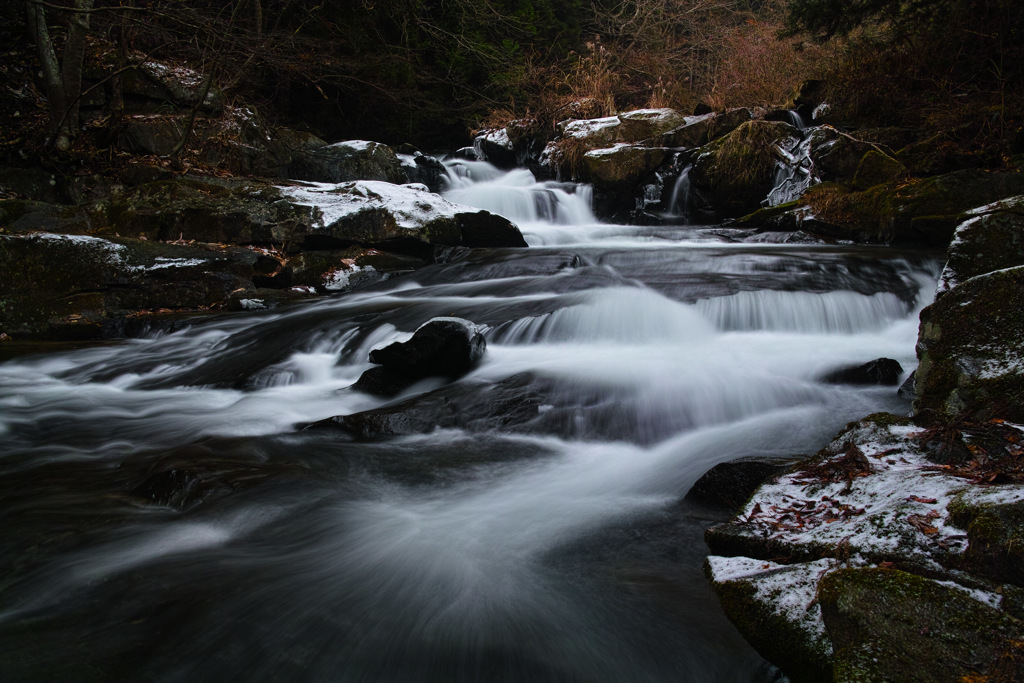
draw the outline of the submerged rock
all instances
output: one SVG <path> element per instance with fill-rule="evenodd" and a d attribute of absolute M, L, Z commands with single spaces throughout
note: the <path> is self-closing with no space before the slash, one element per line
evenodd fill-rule
<path fill-rule="evenodd" d="M 441 388 L 396 404 L 350 415 L 333 417 L 312 424 L 309 428 L 320 429 L 329 428 L 343 431 L 360 440 L 370 440 L 412 434 L 427 433 L 440 428 L 457 428 L 472 431 L 506 430 L 526 423 L 538 417 L 543 395 L 535 389 L 533 375 L 525 373 L 507 378 L 497 383 L 465 382 Z"/>
<path fill-rule="evenodd" d="M 486 348 L 486 341 L 475 325 L 462 318 L 433 318 L 418 328 L 407 342 L 396 342 L 370 352 L 369 361 L 380 366 L 366 371 L 353 386 L 355 390 L 378 395 L 392 396 L 423 378 L 439 377 L 451 380 L 464 375 L 476 366 L 483 356 Z"/>

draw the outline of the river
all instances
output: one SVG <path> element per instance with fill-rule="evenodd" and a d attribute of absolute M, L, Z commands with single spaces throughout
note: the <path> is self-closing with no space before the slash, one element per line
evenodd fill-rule
<path fill-rule="evenodd" d="M 752 456 L 784 459 L 818 450 L 845 423 L 877 411 L 909 412 L 892 387 L 836 386 L 819 380 L 829 370 L 886 356 L 913 370 L 918 313 L 932 295 L 938 267 L 934 254 L 881 247 L 771 243 L 722 226 L 631 226 L 600 224 L 590 213 L 586 188 L 536 183 L 528 171 L 501 172 L 480 162 L 449 162 L 455 178 L 449 198 L 505 214 L 520 225 L 531 248 L 477 250 L 358 291 L 279 309 L 195 319 L 176 330 L 89 348 L 9 360 L 0 365 L 0 665 L 4 681 L 675 681 L 769 682 L 779 676 L 729 625 L 702 575 L 703 529 L 728 515 L 684 498 L 694 481 L 716 463 Z M 466 427 L 360 443 L 332 431 L 302 431 L 304 423 L 374 408 L 388 402 L 347 389 L 367 367 L 370 348 L 401 338 L 434 316 L 460 316 L 481 326 L 489 343 L 483 363 L 463 381 L 485 401 L 488 387 L 518 375 L 544 398 L 533 419 L 508 429 Z M 408 390 L 402 399 L 439 386 L 428 382 Z"/>

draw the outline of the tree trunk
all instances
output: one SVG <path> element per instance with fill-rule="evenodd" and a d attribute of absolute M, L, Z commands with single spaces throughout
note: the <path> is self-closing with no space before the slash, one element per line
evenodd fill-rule
<path fill-rule="evenodd" d="M 29 27 L 37 44 L 50 113 L 52 144 L 59 150 L 69 149 L 71 140 L 78 130 L 78 111 L 81 92 L 82 75 L 89 19 L 94 0 L 75 0 L 74 9 L 83 11 L 72 11 L 69 16 L 67 37 L 62 57 L 58 60 L 48 26 L 45 6 L 33 0 L 25 0 Z"/>

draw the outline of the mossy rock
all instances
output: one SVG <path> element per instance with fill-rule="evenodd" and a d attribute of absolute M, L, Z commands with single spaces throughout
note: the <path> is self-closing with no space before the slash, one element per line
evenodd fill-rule
<path fill-rule="evenodd" d="M 750 644 L 766 659 L 782 669 L 793 683 L 818 683 L 831 680 L 832 656 L 830 643 L 820 628 L 820 609 L 815 603 L 813 589 L 817 574 L 827 569 L 823 562 L 785 566 L 742 558 L 727 559 L 708 557 L 704 569 L 726 615 Z M 734 577 L 718 575 L 716 567 L 722 562 L 742 562 L 753 567 L 749 573 Z M 797 606 L 800 586 L 807 588 L 807 604 Z"/>
<path fill-rule="evenodd" d="M 858 189 L 866 189 L 877 185 L 890 183 L 906 176 L 907 172 L 905 167 L 896 159 L 876 149 L 872 149 L 864 155 L 853 178 L 852 185 Z"/>
<path fill-rule="evenodd" d="M 129 239 L 107 240 L 83 236 L 39 234 L 0 237 L 0 269 L 9 277 L 0 301 L 0 330 L 20 339 L 85 339 L 118 334 L 118 325 L 128 316 L 156 310 L 195 311 L 224 303 L 235 290 L 252 288 L 253 267 L 258 257 L 255 253 L 244 250 L 233 252 L 169 245 Z"/>
<path fill-rule="evenodd" d="M 993 172 L 969 169 L 940 176 L 894 184 L 877 185 L 861 192 L 849 191 L 834 183 L 813 187 L 804 195 L 808 202 L 825 223 L 837 227 L 835 237 L 870 243 L 915 242 L 944 247 L 948 244 L 964 211 L 1024 192 L 1024 174 Z"/>
<path fill-rule="evenodd" d="M 1008 503 L 990 502 L 969 494 L 958 496 L 949 506 L 950 522 L 967 531 L 969 544 L 963 556 L 964 570 L 996 580 L 1008 582 L 1024 588 L 1024 501 Z"/>
<path fill-rule="evenodd" d="M 672 130 L 684 124 L 686 120 L 682 113 L 672 109 L 663 108 L 659 109 L 646 109 L 627 112 L 618 115 L 622 125 L 618 128 L 620 142 L 632 143 L 655 139 Z"/>
<path fill-rule="evenodd" d="M 958 225 L 948 251 L 947 262 L 941 276 L 937 296 L 941 297 L 958 284 L 978 275 L 1024 264 L 1024 195 L 968 212 L 971 217 Z"/>
<path fill-rule="evenodd" d="M 118 130 L 117 147 L 121 150 L 132 154 L 166 156 L 171 154 L 180 143 L 187 123 L 187 116 L 183 114 L 174 116 L 127 116 Z"/>
<path fill-rule="evenodd" d="M 360 180 L 383 181 L 398 184 L 409 182 L 396 153 L 388 146 L 378 142 L 354 140 L 340 142 L 313 149 L 297 150 L 288 168 L 288 177 L 297 180 L 336 183 Z"/>
<path fill-rule="evenodd" d="M 669 150 L 658 147 L 652 148 L 635 145 L 619 144 L 614 147 L 592 150 L 583 155 L 582 178 L 593 183 L 596 189 L 603 191 L 630 192 L 646 177 L 661 165 L 668 156 Z"/>
<path fill-rule="evenodd" d="M 822 180 L 851 183 L 865 155 L 872 151 L 879 151 L 879 146 L 875 143 L 858 139 L 848 134 L 840 132 L 829 126 L 821 126 L 810 131 L 810 155 L 817 173 Z"/>
<path fill-rule="evenodd" d="M 830 572 L 821 580 L 818 593 L 823 619 L 834 648 L 833 680 L 839 683 L 863 683 L 881 681 L 896 683 L 941 683 L 972 680 L 1015 681 L 1024 678 L 1024 633 L 1019 622 L 996 609 L 972 598 L 964 591 L 895 569 L 877 568 L 847 568 Z"/>
<path fill-rule="evenodd" d="M 209 243 L 248 244 L 279 244 L 302 240 L 312 224 L 311 208 L 291 204 L 273 186 L 240 182 L 218 182 L 212 179 L 185 176 L 179 178 L 140 185 L 112 198 L 108 204 L 97 204 L 97 226 L 90 233 L 103 236 L 126 236 L 168 241 L 181 239 Z"/>
<path fill-rule="evenodd" d="M 720 218 L 741 216 L 757 209 L 774 186 L 776 159 L 775 145 L 789 139 L 799 139 L 799 130 L 783 122 L 747 121 L 726 136 L 703 147 L 690 172 L 694 203 L 706 213 L 712 213 Z"/>
<path fill-rule="evenodd" d="M 972 417 L 976 419 L 999 417 L 1019 422 L 1024 420 L 1024 315 L 1019 303 L 1020 292 L 1024 289 L 1024 265 L 979 276 L 958 285 L 922 312 L 917 353 L 920 362 L 916 374 L 915 416 L 925 421 Z"/>

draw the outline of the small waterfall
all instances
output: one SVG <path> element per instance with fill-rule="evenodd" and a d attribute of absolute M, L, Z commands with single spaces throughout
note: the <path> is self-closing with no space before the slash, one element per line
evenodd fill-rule
<path fill-rule="evenodd" d="M 869 296 L 850 291 L 835 291 L 822 293 L 762 290 L 741 292 L 732 295 L 697 301 L 696 307 L 721 330 L 734 331 L 766 330 L 807 333 L 848 334 L 878 330 L 893 321 L 906 317 L 909 312 L 907 304 L 894 294 L 886 292 Z"/>
<path fill-rule="evenodd" d="M 679 216 L 685 219 L 689 217 L 689 202 L 691 187 L 691 182 L 689 176 L 693 164 L 688 164 L 681 172 L 676 181 L 673 187 L 668 206 L 669 215 Z"/>
<path fill-rule="evenodd" d="M 807 126 L 799 112 L 795 110 L 785 110 L 787 121 L 785 122 L 789 123 L 801 131 L 805 130 Z"/>
<path fill-rule="evenodd" d="M 505 173 L 486 162 L 471 162 L 463 160 L 444 161 L 450 175 L 450 188 L 443 195 L 451 201 L 486 210 L 503 216 L 517 223 L 541 223 L 559 225 L 575 225 L 594 224 L 596 220 L 591 209 L 591 186 L 554 182 L 538 182 L 530 170 L 524 168 Z"/>

